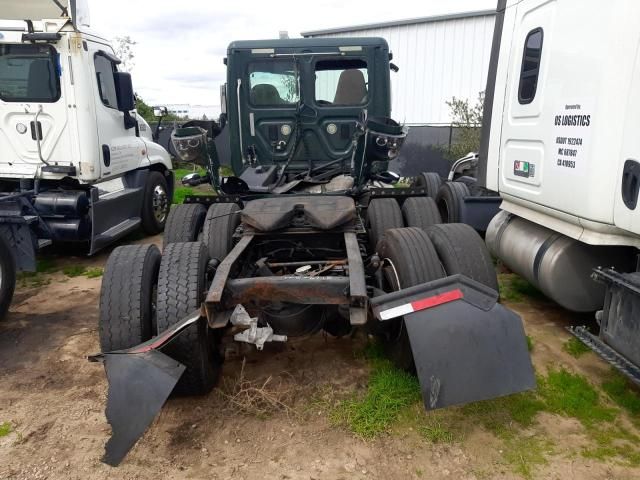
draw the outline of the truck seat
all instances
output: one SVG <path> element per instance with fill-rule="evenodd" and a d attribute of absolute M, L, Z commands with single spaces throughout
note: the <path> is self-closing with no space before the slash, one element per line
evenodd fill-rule
<path fill-rule="evenodd" d="M 279 105 L 283 103 L 282 99 L 279 94 L 277 90 L 273 85 L 267 84 L 259 84 L 252 87 L 251 92 L 251 103 L 255 105 Z"/>
<path fill-rule="evenodd" d="M 348 69 L 341 72 L 336 90 L 335 98 L 333 103 L 337 105 L 360 105 L 365 102 L 368 94 L 366 85 L 363 73 L 357 69 Z"/>

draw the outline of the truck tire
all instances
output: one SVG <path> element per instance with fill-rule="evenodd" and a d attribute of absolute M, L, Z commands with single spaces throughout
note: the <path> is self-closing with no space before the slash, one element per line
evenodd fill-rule
<path fill-rule="evenodd" d="M 384 271 L 387 282 L 391 291 L 399 290 L 444 277 L 445 273 L 443 269 L 434 246 L 424 230 L 413 227 L 388 230 L 378 248 L 381 257 L 388 265 Z M 409 339 L 403 318 L 390 321 L 386 321 L 380 336 L 381 342 L 386 353 L 398 368 L 409 371 L 416 371 Z"/>
<path fill-rule="evenodd" d="M 7 242 L 1 235 L 0 237 L 0 320 L 3 320 L 7 312 L 14 293 L 16 280 L 16 269 L 15 260 Z"/>
<path fill-rule="evenodd" d="M 143 231 L 149 235 L 154 235 L 163 231 L 166 223 L 171 203 L 167 182 L 162 173 L 155 171 L 151 171 L 148 176 L 145 184 L 143 202 L 141 213 L 141 223 Z"/>
<path fill-rule="evenodd" d="M 404 227 L 404 223 L 401 210 L 396 200 L 392 198 L 380 198 L 371 200 L 367 209 L 367 216 L 368 232 L 371 249 L 375 249 L 385 233 L 388 229 Z"/>
<path fill-rule="evenodd" d="M 157 333 L 164 331 L 199 308 L 206 294 L 208 284 L 207 277 L 207 267 L 209 257 L 206 246 L 200 242 L 180 242 L 167 245 L 163 254 L 159 272 L 157 294 Z M 217 351 L 217 343 L 213 331 L 209 329 L 206 319 L 202 318 L 199 322 L 190 326 L 164 348 L 163 352 L 185 365 L 186 369 L 176 386 L 173 393 L 180 395 L 202 395 L 208 393 L 214 386 L 219 376 L 221 361 Z"/>
<path fill-rule="evenodd" d="M 406 227 L 415 227 L 424 229 L 430 226 L 442 223 L 442 220 L 436 204 L 433 198 L 427 197 L 410 197 L 405 200 L 402 207 L 402 211 Z"/>
<path fill-rule="evenodd" d="M 470 191 L 466 184 L 459 182 L 445 182 L 440 188 L 437 195 L 436 202 L 442 218 L 443 223 L 460 223 L 462 215 L 461 212 L 464 202 L 464 198 L 470 195 Z"/>
<path fill-rule="evenodd" d="M 425 188 L 427 196 L 434 199 L 436 198 L 438 191 L 442 183 L 443 183 L 440 175 L 434 172 L 424 172 L 417 176 L 412 186 L 420 188 Z"/>
<path fill-rule="evenodd" d="M 163 241 L 163 247 L 171 243 L 196 241 L 203 225 L 206 214 L 206 208 L 200 204 L 181 204 L 172 206 L 167 219 Z"/>
<path fill-rule="evenodd" d="M 119 246 L 110 255 L 105 266 L 100 295 L 99 322 L 99 338 L 102 352 L 131 348 L 151 338 L 153 334 L 154 300 L 154 290 L 156 286 L 161 256 L 159 249 L 153 244 Z"/>
<path fill-rule="evenodd" d="M 462 274 L 497 291 L 498 287 L 497 274 L 491 257 L 485 243 L 478 233 L 470 225 L 455 223 L 430 226 L 426 231 L 436 250 L 447 275 Z"/>
<path fill-rule="evenodd" d="M 216 258 L 221 262 L 233 247 L 233 235 L 240 222 L 240 207 L 234 203 L 212 204 L 208 210 L 204 221 L 202 242 L 207 246 L 210 258 Z"/>

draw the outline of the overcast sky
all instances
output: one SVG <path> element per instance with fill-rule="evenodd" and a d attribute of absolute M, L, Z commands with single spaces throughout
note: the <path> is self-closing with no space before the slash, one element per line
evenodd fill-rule
<path fill-rule="evenodd" d="M 225 68 L 222 62 L 228 45 L 233 40 L 277 38 L 279 30 L 287 30 L 291 37 L 297 37 L 302 31 L 484 9 L 494 8 L 498 0 L 383 0 L 369 0 L 365 2 L 352 0 L 331 0 L 299 1 L 239 0 L 228 2 L 204 0 L 89 0 L 92 27 L 108 38 L 129 35 L 135 42 L 135 65 L 132 72 L 135 90 L 150 104 L 171 104 L 180 103 L 219 105 L 219 87 L 225 80 Z"/>

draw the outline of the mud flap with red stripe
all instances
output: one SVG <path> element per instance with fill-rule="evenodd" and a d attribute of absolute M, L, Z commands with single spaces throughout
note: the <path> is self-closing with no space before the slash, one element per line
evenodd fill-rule
<path fill-rule="evenodd" d="M 517 314 L 498 303 L 498 292 L 462 275 L 455 275 L 373 298 L 370 303 L 377 320 L 384 321 L 404 317 L 424 401 L 427 410 L 499 397 L 535 388 L 535 378 L 522 321 Z"/>

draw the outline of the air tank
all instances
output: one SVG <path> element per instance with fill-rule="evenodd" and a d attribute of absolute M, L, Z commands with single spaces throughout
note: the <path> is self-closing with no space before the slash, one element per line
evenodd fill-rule
<path fill-rule="evenodd" d="M 500 259 L 511 270 L 524 278 L 547 296 L 565 308 L 578 312 L 588 312 L 602 309 L 606 287 L 591 280 L 591 272 L 596 266 L 613 267 L 622 272 L 630 271 L 635 264 L 635 249 L 627 247 L 589 245 L 504 211 L 500 211 L 490 222 L 486 235 L 486 243 L 492 254 Z"/>

